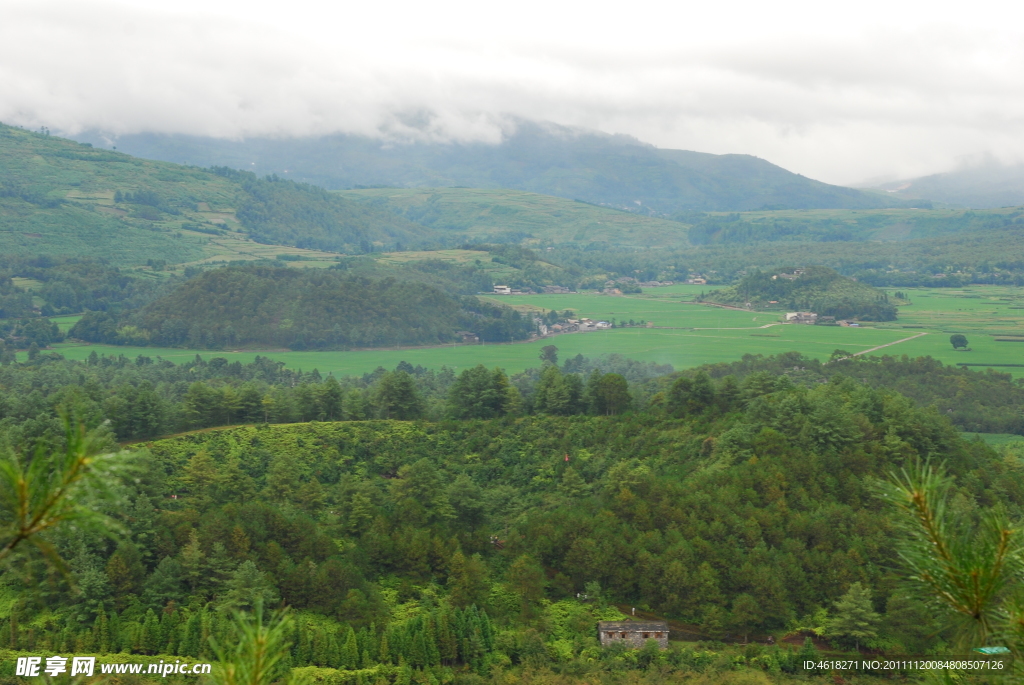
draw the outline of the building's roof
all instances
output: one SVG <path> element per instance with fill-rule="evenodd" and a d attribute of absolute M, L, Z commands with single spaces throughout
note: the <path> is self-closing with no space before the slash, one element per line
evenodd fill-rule
<path fill-rule="evenodd" d="M 600 630 L 627 631 L 668 631 L 668 621 L 600 621 L 598 624 Z"/>

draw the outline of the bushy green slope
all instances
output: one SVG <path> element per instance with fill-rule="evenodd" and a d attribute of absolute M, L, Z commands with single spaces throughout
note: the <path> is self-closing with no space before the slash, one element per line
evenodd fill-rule
<path fill-rule="evenodd" d="M 744 306 L 748 303 L 753 307 L 770 309 L 807 311 L 843 319 L 856 318 L 880 321 L 887 321 L 896 319 L 896 307 L 889 303 L 885 293 L 872 287 L 842 276 L 827 267 L 811 266 L 804 269 L 802 274 L 793 278 L 786 278 L 787 273 L 791 274 L 794 269 L 785 269 L 779 274 L 764 273 L 757 271 L 747 275 L 735 286 L 713 291 L 704 299 L 708 302 Z"/>
<path fill-rule="evenodd" d="M 653 218 L 557 197 L 515 190 L 455 188 L 405 189 L 388 188 L 344 191 L 339 195 L 358 199 L 435 230 L 438 239 L 445 235 L 475 240 L 522 243 L 577 244 L 605 243 L 611 246 L 632 247 L 678 246 L 687 244 L 687 225 L 679 222 Z"/>
<path fill-rule="evenodd" d="M 477 332 L 483 339 L 505 341 L 527 337 L 533 325 L 513 310 L 469 297 L 453 296 L 422 283 L 352 277 L 339 270 L 302 270 L 283 267 L 232 267 L 205 272 L 133 314 L 118 316 L 101 312 L 87 314 L 70 332 L 71 336 L 94 342 L 200 347 L 214 350 L 229 346 L 287 347 L 293 349 L 320 349 L 449 343 L 456 339 L 455 332 L 461 329 Z"/>
<path fill-rule="evenodd" d="M 597 648 L 592 607 L 619 601 L 683 622 L 707 638 L 790 632 L 795 626 L 832 629 L 837 600 L 856 582 L 867 588 L 878 614 L 868 648 L 899 653 L 925 653 L 949 637 L 940 618 L 900 587 L 891 519 L 875 497 L 875 480 L 917 458 L 943 458 L 957 481 L 957 502 L 972 516 L 979 505 L 1005 504 L 1016 515 L 1024 502 L 1021 472 L 982 444 L 965 443 L 940 415 L 915 409 L 904 397 L 841 380 L 807 389 L 758 373 L 741 385 L 698 378 L 676 384 L 650 412 L 615 417 L 547 416 L 435 423 L 386 421 L 254 426 L 193 434 L 149 444 L 122 517 L 127 533 L 119 545 L 100 535 L 82 534 L 75 542 L 89 550 L 91 563 L 71 565 L 77 579 L 93 572 L 88 596 L 55 587 L 46 596 L 19 587 L 21 624 L 49 611 L 50 622 L 39 624 L 38 639 L 77 639 L 114 613 L 107 650 L 204 655 L 192 632 L 200 622 L 220 636 L 217 614 L 262 595 L 291 606 L 314 637 L 296 639 L 292 664 L 354 669 L 353 659 L 328 644 L 351 627 L 358 632 L 362 667 L 408 664 L 417 668 L 463 664 L 479 672 L 559 663 L 595 681 L 619 653 Z M 490 621 L 491 648 L 445 654 L 441 617 L 474 605 Z M 162 632 L 159 643 L 137 639 L 147 621 Z M 550 611 L 554 602 L 578 621 L 571 630 Z M 408 639 L 416 618 L 434 622 L 421 638 Z M 835 631 L 828 638 L 853 648 L 853 636 Z M 588 603 L 577 602 L 576 593 L 591 594 Z"/>
<path fill-rule="evenodd" d="M 118 152 L 100 150 L 71 141 L 0 125 L 0 251 L 7 255 L 48 255 L 104 258 L 117 265 L 145 264 L 149 259 L 161 259 L 173 264 L 201 259 L 208 236 L 237 231 L 263 242 L 351 252 L 362 252 L 416 242 L 425 231 L 403 218 L 299 184 L 227 170 L 214 171 L 138 159 Z"/>
<path fill-rule="evenodd" d="M 401 250 L 403 246 L 422 242 L 428 232 L 423 227 L 376 207 L 360 204 L 310 185 L 296 183 L 275 177 L 260 179 L 253 174 L 221 167 L 213 169 L 214 173 L 229 178 L 243 190 L 236 214 L 239 221 L 254 241 L 271 244 L 292 245 L 303 248 L 341 252 L 366 253 L 380 247 Z"/>

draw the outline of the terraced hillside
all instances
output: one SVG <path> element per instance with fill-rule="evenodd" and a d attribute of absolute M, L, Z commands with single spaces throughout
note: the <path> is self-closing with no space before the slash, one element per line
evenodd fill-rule
<path fill-rule="evenodd" d="M 58 138 L 0 125 L 0 252 L 10 255 L 34 255 L 100 257 L 118 265 L 135 265 L 159 258 L 175 265 L 242 250 L 224 238 L 323 250 L 362 252 L 420 241 L 424 232 L 420 226 L 370 206 L 326 193 L 318 188 L 221 169 L 209 170 L 144 160 Z"/>

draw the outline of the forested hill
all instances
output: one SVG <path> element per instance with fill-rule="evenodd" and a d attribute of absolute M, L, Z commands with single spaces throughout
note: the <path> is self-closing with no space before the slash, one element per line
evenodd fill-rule
<path fill-rule="evenodd" d="M 334 190 L 361 186 L 509 188 L 662 214 L 684 211 L 740 211 L 756 209 L 843 208 L 857 209 L 909 205 L 884 194 L 830 185 L 798 175 L 751 155 L 715 155 L 688 151 L 659 149 L 630 137 L 557 126 L 553 124 L 520 121 L 515 131 L 500 144 L 466 143 L 384 145 L 381 140 L 342 134 L 311 138 L 227 140 L 197 137 L 141 134 L 118 137 L 117 147 L 142 157 L 207 166 L 218 165 L 254 170 L 262 174 L 280 174 Z M 79 137 L 99 145 L 106 137 L 93 134 Z"/>
<path fill-rule="evenodd" d="M 887 294 L 882 291 L 843 276 L 826 267 L 812 266 L 801 269 L 785 268 L 778 273 L 763 273 L 759 269 L 748 274 L 735 286 L 713 291 L 704 298 L 707 302 L 744 306 L 749 303 L 752 307 L 815 312 L 821 316 L 833 316 L 839 319 L 858 319 L 878 321 L 894 320 L 897 316 L 896 307 L 888 302 Z"/>
<path fill-rule="evenodd" d="M 195 261 L 207 255 L 202 245 L 213 235 L 247 236 L 261 242 L 344 252 L 364 252 L 420 243 L 427 230 L 387 211 L 325 192 L 321 189 L 273 177 L 264 179 L 229 169 L 208 170 L 134 158 L 126 154 L 0 125 L 0 251 L 3 255 L 98 257 L 117 265 L 139 265 L 156 258 L 172 263 Z"/>
<path fill-rule="evenodd" d="M 792 672 L 795 653 L 785 646 L 717 659 L 677 643 L 668 652 L 601 649 L 593 633 L 596 620 L 618 616 L 612 603 L 627 603 L 690 625 L 692 632 L 717 641 L 814 631 L 842 648 L 864 647 L 893 654 L 931 653 L 952 639 L 947 622 L 899 584 L 893 522 L 874 494 L 877 480 L 917 459 L 944 460 L 956 481 L 953 503 L 964 516 L 981 516 L 981 507 L 1001 504 L 1018 517 L 1024 504 L 1023 471 L 985 445 L 963 441 L 946 419 L 894 393 L 842 379 L 808 388 L 764 373 L 740 381 L 702 377 L 674 382 L 644 411 L 613 416 L 516 416 L 510 404 L 463 420 L 321 422 L 286 426 L 260 425 L 191 434 L 136 447 L 143 467 L 125 488 L 127 503 L 111 512 L 126 529 L 120 541 L 88 528 L 58 539 L 56 549 L 69 556 L 75 585 L 43 582 L 38 566 L 12 575 L 6 590 L 17 598 L 13 614 L 0 620 L 0 633 L 19 649 L 141 654 L 198 658 L 210 655 L 205 637 L 228 638 L 226 615 L 255 605 L 288 606 L 296 617 L 288 664 L 347 670 L 321 673 L 326 682 L 447 683 L 478 685 L 497 673 L 512 681 L 516 669 L 558 668 L 559 677 L 515 682 L 613 682 L 609 672 L 650 669 L 651 674 L 620 682 L 682 682 L 690 674 L 749 668 Z M 487 409 L 490 370 L 462 372 L 451 396 L 458 405 Z"/>
<path fill-rule="evenodd" d="M 89 312 L 70 330 L 70 336 L 90 341 L 118 344 L 184 346 L 212 349 L 246 346 L 311 349 L 437 344 L 456 341 L 455 331 L 468 330 L 487 340 L 507 341 L 528 337 L 533 324 L 510 308 L 487 303 L 470 296 L 454 296 L 422 283 L 350 276 L 341 271 L 257 266 L 224 268 L 205 272 L 136 312 L 122 315 L 104 312 Z"/>

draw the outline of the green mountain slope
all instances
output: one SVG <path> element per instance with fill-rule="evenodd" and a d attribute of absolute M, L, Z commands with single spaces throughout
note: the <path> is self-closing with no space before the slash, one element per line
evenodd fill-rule
<path fill-rule="evenodd" d="M 359 186 L 511 188 L 658 214 L 670 214 L 682 211 L 739 211 L 763 208 L 859 208 L 904 206 L 908 203 L 883 193 L 832 186 L 793 173 L 750 155 L 715 155 L 675 150 L 661 150 L 630 137 L 520 120 L 515 131 L 500 144 L 470 143 L 382 145 L 382 141 L 350 134 L 291 139 L 255 139 L 232 141 L 196 137 L 143 134 L 118 137 L 117 146 L 141 157 L 202 165 L 220 165 L 282 175 L 335 190 Z M 100 144 L 107 137 L 91 133 L 80 138 Z"/>
<path fill-rule="evenodd" d="M 687 244 L 687 225 L 679 222 L 647 217 L 563 198 L 515 190 L 454 188 L 404 189 L 389 188 L 342 191 L 337 194 L 378 207 L 434 230 L 436 239 L 442 240 L 444 235 L 463 236 L 468 239 L 521 243 L 606 243 L 612 246 L 639 247 L 679 246 Z"/>
<path fill-rule="evenodd" d="M 117 265 L 141 264 L 152 258 L 177 263 L 199 260 L 211 253 L 205 248 L 212 235 L 237 235 L 263 242 L 339 251 L 360 252 L 418 242 L 425 232 L 423 228 L 381 210 L 293 182 L 269 179 L 225 169 L 214 171 L 138 159 L 118 152 L 100 150 L 71 141 L 0 125 L 0 251 L 7 255 L 51 255 L 104 258 Z"/>
<path fill-rule="evenodd" d="M 690 215 L 685 218 L 695 224 L 687 235 L 693 245 L 734 244 L 787 241 L 799 242 L 903 241 L 998 229 L 1022 230 L 1024 219 L 1020 206 L 986 210 L 899 208 L 864 210 L 782 210 L 721 214 Z"/>

